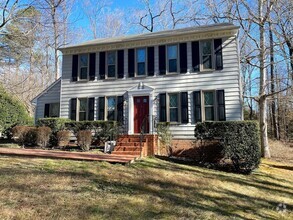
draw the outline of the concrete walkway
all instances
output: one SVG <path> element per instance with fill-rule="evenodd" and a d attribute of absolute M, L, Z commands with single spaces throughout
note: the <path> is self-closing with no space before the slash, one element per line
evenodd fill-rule
<path fill-rule="evenodd" d="M 77 160 L 98 161 L 104 161 L 112 163 L 118 163 L 125 164 L 133 162 L 137 157 L 135 156 L 131 156 L 123 155 L 125 156 L 107 154 L 103 155 L 99 154 L 93 154 L 81 152 L 71 152 L 59 151 L 49 150 L 31 149 L 27 149 L 7 148 L 0 148 L 0 155 L 6 155 L 23 156 L 38 157 L 42 157 L 56 159 L 66 159 Z"/>

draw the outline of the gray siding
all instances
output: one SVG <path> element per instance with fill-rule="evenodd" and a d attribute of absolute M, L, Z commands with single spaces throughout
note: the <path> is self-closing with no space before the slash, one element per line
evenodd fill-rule
<path fill-rule="evenodd" d="M 37 104 L 35 112 L 35 117 L 36 119 L 45 117 L 44 116 L 44 112 L 45 104 L 50 103 L 58 103 L 60 102 L 61 80 L 58 81 L 58 82 L 46 91 L 46 89 L 41 96 L 37 98 Z"/>
<path fill-rule="evenodd" d="M 125 49 L 125 59 L 124 72 L 125 77 L 123 79 L 109 80 L 98 80 L 86 82 L 71 82 L 72 62 L 72 55 L 67 55 L 63 56 L 62 77 L 62 93 L 60 107 L 60 117 L 69 118 L 70 98 L 88 97 L 111 96 L 127 95 L 126 91 L 137 84 L 142 81 L 146 85 L 154 88 L 155 96 L 164 92 L 188 92 L 189 96 L 189 123 L 184 125 L 171 126 L 172 134 L 177 138 L 193 137 L 194 122 L 192 104 L 192 92 L 196 90 L 210 90 L 225 89 L 226 115 L 227 120 L 242 120 L 242 108 L 240 88 L 240 79 L 236 40 L 235 36 L 228 38 L 223 38 L 223 59 L 224 69 L 220 71 L 216 71 L 193 73 L 159 76 L 158 73 L 158 46 L 155 46 L 155 76 L 151 77 L 144 77 L 128 78 L 127 49 Z M 187 42 L 188 65 L 188 69 L 192 69 L 191 58 L 191 43 Z M 57 91 L 52 94 L 52 99 L 44 97 L 46 101 L 58 98 Z M 41 108 L 38 115 L 43 114 L 43 106 L 45 102 L 41 101 Z M 158 106 L 154 105 L 154 115 L 158 116 Z M 99 76 L 98 61 L 97 64 L 96 73 L 97 79 Z M 97 62 L 99 59 L 99 54 L 97 51 Z M 124 112 L 127 114 L 127 107 Z M 98 107 L 96 103 L 96 108 Z"/>

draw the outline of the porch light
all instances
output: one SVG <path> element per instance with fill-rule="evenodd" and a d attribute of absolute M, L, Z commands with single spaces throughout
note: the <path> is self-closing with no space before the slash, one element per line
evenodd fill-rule
<path fill-rule="evenodd" d="M 144 85 L 143 82 L 139 82 L 138 87 L 138 89 L 144 89 Z"/>

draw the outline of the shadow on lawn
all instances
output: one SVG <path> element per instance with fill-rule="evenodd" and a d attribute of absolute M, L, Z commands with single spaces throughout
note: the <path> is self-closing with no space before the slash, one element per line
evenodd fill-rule
<path fill-rule="evenodd" d="M 131 219 L 138 218 L 142 219 L 153 218 L 194 218 L 204 212 L 211 212 L 216 217 L 249 219 L 252 217 L 246 217 L 243 213 L 251 213 L 256 218 L 271 219 L 275 219 L 275 216 L 269 216 L 263 209 L 275 209 L 279 202 L 244 194 L 235 190 L 220 187 L 213 185 L 212 180 L 216 179 L 224 182 L 255 187 L 259 189 L 259 193 L 284 194 L 292 196 L 293 187 L 284 187 L 278 179 L 274 183 L 270 182 L 266 176 L 246 176 L 222 172 L 190 166 L 176 164 L 156 159 L 149 159 L 134 164 L 129 167 L 125 167 L 120 165 L 110 165 L 105 167 L 99 166 L 99 169 L 91 169 L 86 166 L 84 168 L 68 171 L 68 166 L 63 169 L 42 170 L 34 169 L 15 169 L 1 168 L 0 173 L 3 178 L 14 179 L 28 176 L 45 175 L 50 174 L 54 179 L 52 183 L 63 177 L 69 177 L 77 181 L 88 180 L 91 185 L 85 186 L 78 186 L 74 189 L 38 188 L 37 184 L 33 187 L 29 187 L 25 184 L 16 183 L 12 181 L 9 185 L 11 191 L 20 191 L 26 195 L 43 194 L 47 195 L 62 192 L 72 192 L 78 195 L 89 194 L 91 198 L 97 197 L 103 197 L 105 205 L 94 202 L 84 204 L 80 204 L 80 210 L 84 212 L 88 213 L 88 217 L 101 216 L 114 219 L 118 216 Z M 138 198 L 142 198 L 143 204 L 135 202 Z M 88 165 L 96 165 L 99 163 L 88 163 Z M 237 214 L 240 210 L 242 214 Z M 162 203 L 160 206 L 158 202 Z"/>
<path fill-rule="evenodd" d="M 288 166 L 276 165 L 270 165 L 270 166 L 275 168 L 289 170 L 289 171 L 293 171 L 293 166 L 289 166 L 288 164 Z"/>

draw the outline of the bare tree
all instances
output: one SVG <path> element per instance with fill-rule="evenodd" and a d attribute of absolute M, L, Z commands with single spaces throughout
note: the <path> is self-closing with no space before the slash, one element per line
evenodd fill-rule
<path fill-rule="evenodd" d="M 49 44 L 50 48 L 52 48 L 54 56 L 54 71 L 55 79 L 58 79 L 60 76 L 60 55 L 58 50 L 59 48 L 68 44 L 69 24 L 69 18 L 72 8 L 73 0 L 37 0 L 36 6 L 37 4 L 38 9 L 42 11 L 43 17 L 42 25 L 44 26 L 44 32 L 45 30 L 49 39 Z"/>
<path fill-rule="evenodd" d="M 145 9 L 139 13 L 139 25 L 149 32 L 153 32 L 156 25 L 156 21 L 161 17 L 163 16 L 167 9 L 167 5 L 169 4 L 169 0 L 166 0 L 161 2 L 155 6 L 153 5 L 151 5 L 150 0 L 143 0 L 144 6 L 145 4 Z"/>

